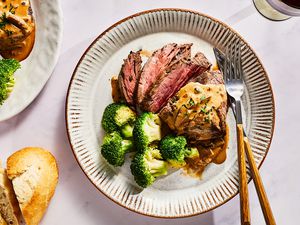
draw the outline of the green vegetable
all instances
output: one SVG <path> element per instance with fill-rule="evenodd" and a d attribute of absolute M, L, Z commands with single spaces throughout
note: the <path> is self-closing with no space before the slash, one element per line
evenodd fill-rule
<path fill-rule="evenodd" d="M 5 12 L 1 14 L 3 15 L 0 16 L 0 29 L 6 28 L 5 27 L 8 23 L 7 16 L 6 18 L 6 13 Z"/>
<path fill-rule="evenodd" d="M 116 131 L 109 134 L 107 134 L 104 138 L 102 147 L 101 152 L 103 157 L 112 165 L 116 166 L 120 166 L 124 164 L 125 156 L 126 153 L 132 150 L 133 146 L 133 144 L 131 140 L 126 140 L 122 138 L 120 134 Z"/>
<path fill-rule="evenodd" d="M 137 118 L 134 126 L 133 133 L 134 142 L 138 151 L 142 152 L 152 143 L 161 139 L 161 123 L 160 119 L 157 114 L 154 114 L 150 112 L 145 112 Z"/>
<path fill-rule="evenodd" d="M 119 131 L 125 138 L 129 138 L 132 137 L 132 133 L 134 122 L 136 118 L 136 115 L 134 111 L 124 104 L 116 103 L 112 103 L 105 108 L 102 119 L 102 126 L 107 133 L 110 133 L 115 131 Z"/>
<path fill-rule="evenodd" d="M 131 173 L 132 173 L 137 184 L 142 187 L 145 188 L 152 184 L 155 180 L 157 177 L 168 174 L 167 173 L 167 164 L 164 160 L 163 162 L 160 152 L 157 148 L 153 147 L 148 147 L 142 152 L 138 152 L 135 156 L 132 161 L 131 167 Z"/>
<path fill-rule="evenodd" d="M 5 100 L 6 100 L 13 89 L 15 82 L 13 75 L 14 74 L 16 70 L 20 68 L 20 64 L 17 60 L 11 59 L 3 59 L 1 60 L 0 61 L 0 105 L 2 105 Z"/>
<path fill-rule="evenodd" d="M 187 143 L 186 138 L 182 136 L 178 136 L 168 135 L 162 139 L 159 146 L 162 157 L 169 162 L 172 167 L 178 168 L 182 167 L 186 164 L 185 159 L 185 158 L 189 158 L 198 157 L 199 155 L 197 148 L 191 148 L 187 147 Z"/>

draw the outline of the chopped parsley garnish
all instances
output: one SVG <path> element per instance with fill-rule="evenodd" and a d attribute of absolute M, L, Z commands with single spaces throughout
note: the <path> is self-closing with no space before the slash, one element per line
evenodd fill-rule
<path fill-rule="evenodd" d="M 178 101 L 179 100 L 179 96 L 176 95 L 172 97 L 171 101 L 174 103 Z"/>
<path fill-rule="evenodd" d="M 191 98 L 190 97 L 189 104 L 190 106 L 194 106 L 195 104 L 194 100 Z"/>
<path fill-rule="evenodd" d="M 10 4 L 9 8 L 10 6 L 9 11 L 10 13 L 15 14 L 15 12 L 17 8 L 18 7 L 14 7 L 10 2 Z"/>
<path fill-rule="evenodd" d="M 4 31 L 5 32 L 7 36 L 10 36 L 14 33 L 10 30 L 5 29 L 6 25 L 10 23 L 9 22 L 7 18 L 5 11 L 0 17 L 0 29 Z"/>
<path fill-rule="evenodd" d="M 201 96 L 200 100 L 202 101 L 206 99 L 206 96 L 204 95 L 202 96 Z"/>
<path fill-rule="evenodd" d="M 204 118 L 205 123 L 206 122 L 210 122 L 210 119 L 209 114 L 208 116 Z"/>
<path fill-rule="evenodd" d="M 4 30 L 4 32 L 8 35 L 6 36 L 10 36 L 14 33 L 12 31 L 8 30 Z"/>
<path fill-rule="evenodd" d="M 6 15 L 5 11 L 0 17 L 0 29 L 2 29 L 9 23 L 6 16 Z"/>
<path fill-rule="evenodd" d="M 201 108 L 201 112 L 206 114 L 207 113 L 206 109 L 206 105 L 205 107 Z"/>

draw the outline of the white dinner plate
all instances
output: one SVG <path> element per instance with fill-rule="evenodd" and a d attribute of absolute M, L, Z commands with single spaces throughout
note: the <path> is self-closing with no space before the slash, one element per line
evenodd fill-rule
<path fill-rule="evenodd" d="M 212 63 L 215 63 L 212 46 L 216 46 L 222 50 L 236 38 L 240 39 L 246 46 L 242 53 L 243 67 L 245 74 L 245 86 L 246 90 L 243 98 L 244 120 L 256 161 L 260 165 L 265 157 L 271 142 L 273 132 L 275 116 L 274 103 L 271 85 L 265 70 L 257 56 L 245 41 L 233 30 L 223 23 L 201 13 L 178 9 L 157 9 L 136 14 L 122 20 L 106 30 L 91 44 L 80 60 L 71 79 L 67 99 L 66 110 L 67 130 L 71 146 L 77 161 L 88 178 L 101 192 L 120 205 L 138 213 L 158 217 L 183 217 L 203 213 L 215 208 L 226 202 L 238 193 L 238 172 L 235 127 L 235 123 L 232 111 L 228 113 L 228 122 L 230 129 L 230 139 L 227 151 L 227 159 L 222 165 L 210 164 L 203 173 L 202 179 L 198 179 L 185 175 L 182 170 L 173 171 L 166 176 L 157 180 L 152 186 L 143 190 L 136 185 L 130 172 L 130 156 L 128 156 L 124 165 L 120 168 L 113 168 L 101 156 L 100 149 L 104 132 L 100 124 L 103 111 L 108 104 L 112 102 L 110 82 L 111 77 L 119 73 L 123 60 L 131 50 L 143 49 L 152 51 L 172 42 L 179 43 L 193 43 L 192 52 L 202 51 Z"/>
<path fill-rule="evenodd" d="M 36 30 L 35 43 L 32 51 L 28 58 L 21 62 L 21 68 L 15 74 L 16 82 L 13 90 L 9 97 L 0 108 L 0 121 L 3 121 L 16 115 L 27 107 L 38 95 L 52 74 L 54 67 L 58 59 L 60 46 L 62 38 L 62 15 L 59 0 L 31 0 L 31 4 L 36 25 Z"/>

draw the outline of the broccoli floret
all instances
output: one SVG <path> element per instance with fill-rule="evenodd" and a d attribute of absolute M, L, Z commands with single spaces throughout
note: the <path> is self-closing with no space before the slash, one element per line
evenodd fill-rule
<path fill-rule="evenodd" d="M 125 158 L 125 154 L 133 149 L 133 145 L 131 140 L 124 140 L 119 133 L 115 131 L 109 134 L 106 134 L 104 138 L 102 147 L 101 151 L 102 155 L 110 164 L 115 166 L 119 166 L 123 165 Z"/>
<path fill-rule="evenodd" d="M 131 138 L 133 135 L 133 123 L 129 123 L 131 124 L 127 124 L 121 127 L 121 131 L 122 135 L 126 138 Z"/>
<path fill-rule="evenodd" d="M 199 155 L 197 148 L 189 148 L 186 146 L 187 144 L 186 138 L 182 136 L 178 136 L 168 135 L 161 140 L 160 145 L 160 149 L 163 159 L 167 160 L 172 167 L 178 168 L 182 167 L 186 164 L 185 159 L 186 158 L 191 158 L 198 157 Z"/>
<path fill-rule="evenodd" d="M 2 105 L 5 100 L 6 100 L 13 89 L 15 82 L 13 75 L 14 74 L 16 70 L 20 68 L 20 64 L 17 60 L 11 59 L 3 59 L 1 60 L 0 61 L 0 105 Z"/>
<path fill-rule="evenodd" d="M 133 131 L 133 134 L 134 142 L 136 146 L 138 151 L 143 152 L 149 145 L 155 141 L 159 141 L 161 138 L 161 122 L 159 116 L 150 112 L 146 112 L 142 114 L 136 119 L 136 120 Z"/>
<path fill-rule="evenodd" d="M 136 115 L 134 111 L 130 109 L 127 105 L 118 103 L 112 103 L 105 108 L 102 119 L 102 126 L 106 132 L 110 133 L 115 131 L 119 131 L 125 138 L 129 138 L 132 137 L 132 133 L 134 122 L 136 118 Z"/>
<path fill-rule="evenodd" d="M 142 152 L 138 152 L 133 159 L 130 167 L 131 169 L 131 173 L 132 173 L 137 184 L 142 187 L 145 188 L 153 183 L 157 177 L 168 174 L 167 173 L 167 162 L 163 161 L 159 150 L 154 147 L 148 147 Z"/>
<path fill-rule="evenodd" d="M 184 160 L 185 156 L 187 142 L 184 136 L 177 136 L 169 135 L 162 139 L 162 140 L 160 144 L 161 153 L 163 158 L 169 162 L 173 167 L 181 167 L 185 165 L 186 164 Z"/>
<path fill-rule="evenodd" d="M 188 147 L 185 153 L 185 158 L 195 158 L 199 157 L 199 152 L 197 148 L 193 147 L 189 148 Z"/>

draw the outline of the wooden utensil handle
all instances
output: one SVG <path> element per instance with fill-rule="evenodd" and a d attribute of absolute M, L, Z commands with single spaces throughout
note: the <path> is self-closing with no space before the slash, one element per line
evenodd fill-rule
<path fill-rule="evenodd" d="M 267 225 L 276 225 L 276 223 L 270 206 L 260 175 L 258 169 L 256 165 L 249 141 L 247 137 L 244 137 L 245 152 L 246 152 L 251 171 L 255 186 L 259 199 L 262 210 L 264 215 L 265 221 Z"/>
<path fill-rule="evenodd" d="M 240 200 L 240 204 L 241 224 L 244 225 L 250 225 L 250 217 L 249 200 L 248 191 L 247 180 L 246 165 L 246 161 L 244 147 L 244 143 L 243 128 L 242 124 L 237 124 L 237 134 L 238 154 L 239 174 L 239 180 Z"/>

